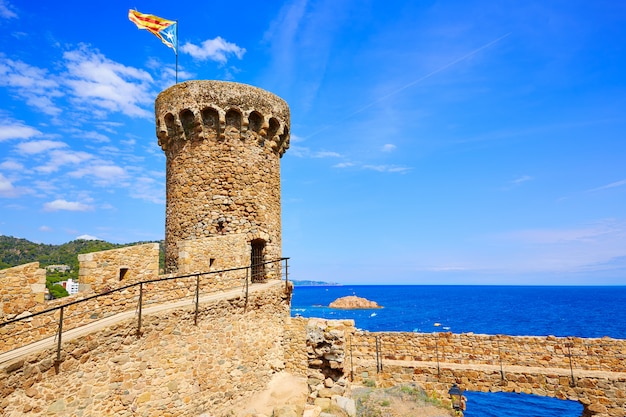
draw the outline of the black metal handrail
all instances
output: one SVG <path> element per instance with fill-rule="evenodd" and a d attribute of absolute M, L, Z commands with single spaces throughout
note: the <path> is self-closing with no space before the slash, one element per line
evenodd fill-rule
<path fill-rule="evenodd" d="M 179 275 L 171 277 L 158 278 L 137 282 L 113 289 L 78 300 L 73 301 L 65 304 L 47 309 L 25 316 L 16 318 L 0 323 L 0 327 L 3 327 L 9 324 L 20 321 L 29 320 L 37 316 L 47 313 L 53 312 L 60 309 L 101 297 L 107 296 L 113 293 L 118 292 L 146 284 L 181 279 L 205 275 L 209 275 L 222 273 L 249 269 L 255 266 L 249 266 L 232 268 L 215 271 L 211 271 L 184 275 Z M 285 261 L 291 258 L 285 257 L 282 258 L 263 262 L 262 265 Z M 288 268 L 286 265 L 286 273 L 285 278 L 288 283 Z"/>

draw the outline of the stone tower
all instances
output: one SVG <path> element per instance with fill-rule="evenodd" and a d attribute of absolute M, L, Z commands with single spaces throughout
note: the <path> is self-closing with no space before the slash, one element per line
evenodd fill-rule
<path fill-rule="evenodd" d="M 200 80 L 179 83 L 160 93 L 155 102 L 156 128 L 158 142 L 166 156 L 166 199 L 165 272 L 182 274 L 243 266 L 281 258 L 280 159 L 289 146 L 290 115 L 288 106 L 284 100 L 264 90 L 248 85 L 230 82 Z M 253 280 L 264 279 L 268 271 L 253 267 Z"/>

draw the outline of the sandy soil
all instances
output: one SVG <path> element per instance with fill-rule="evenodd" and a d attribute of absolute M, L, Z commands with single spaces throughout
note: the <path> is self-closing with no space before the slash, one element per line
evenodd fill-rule
<path fill-rule="evenodd" d="M 268 385 L 267 389 L 246 400 L 238 407 L 236 407 L 232 410 L 235 416 L 240 417 L 252 414 L 262 414 L 267 416 L 271 416 L 274 409 L 281 406 L 288 405 L 294 405 L 304 408 L 308 394 L 308 389 L 305 377 L 298 377 L 285 372 L 281 372 L 274 375 L 272 379 Z"/>

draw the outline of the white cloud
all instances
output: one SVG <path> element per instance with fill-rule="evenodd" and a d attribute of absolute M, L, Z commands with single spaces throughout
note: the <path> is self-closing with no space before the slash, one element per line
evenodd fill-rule
<path fill-rule="evenodd" d="M 364 165 L 363 168 L 365 169 L 372 170 L 380 172 L 397 173 L 404 173 L 408 172 L 412 168 L 389 165 Z"/>
<path fill-rule="evenodd" d="M 511 182 L 514 185 L 518 185 L 531 180 L 533 179 L 532 177 L 527 175 L 524 175 L 516 179 Z"/>
<path fill-rule="evenodd" d="M 588 192 L 593 192 L 622 186 L 626 185 L 626 179 L 614 182 L 592 189 L 586 191 Z"/>
<path fill-rule="evenodd" d="M 355 164 L 351 162 L 343 162 L 332 166 L 335 168 L 346 168 L 354 166 Z"/>
<path fill-rule="evenodd" d="M 382 151 L 385 152 L 391 152 L 397 148 L 396 145 L 392 144 L 385 144 L 384 146 L 383 144 Z"/>
<path fill-rule="evenodd" d="M 149 73 L 143 70 L 126 66 L 108 59 L 97 51 L 89 51 L 85 45 L 76 50 L 65 52 L 64 56 L 68 72 L 65 82 L 71 89 L 71 93 L 75 102 L 89 106 L 96 106 L 111 112 L 121 112 L 128 116 L 134 117 L 151 118 L 153 114 L 144 108 L 150 106 L 154 99 L 151 87 L 153 80 Z"/>
<path fill-rule="evenodd" d="M 32 137 L 41 135 L 40 131 L 32 127 L 17 123 L 7 124 L 0 125 L 0 142 L 5 140 L 12 139 L 28 139 Z"/>
<path fill-rule="evenodd" d="M 126 171 L 122 168 L 118 166 L 109 164 L 95 164 L 97 165 L 83 167 L 68 174 L 71 177 L 78 178 L 82 178 L 86 176 L 93 176 L 99 179 L 106 180 L 107 182 L 116 181 L 126 176 Z"/>
<path fill-rule="evenodd" d="M 30 155 L 42 153 L 53 149 L 57 149 L 67 147 L 68 145 L 62 142 L 57 141 L 45 140 L 39 141 L 33 141 L 20 143 L 16 147 L 20 153 Z"/>
<path fill-rule="evenodd" d="M 61 210 L 72 211 L 88 211 L 93 210 L 93 206 L 92 206 L 78 202 L 70 202 L 63 199 L 58 199 L 51 202 L 45 203 L 44 206 L 44 211 L 57 211 Z"/>
<path fill-rule="evenodd" d="M 7 160 L 0 164 L 0 168 L 1 170 L 10 171 L 19 171 L 24 170 L 24 165 L 18 162 L 11 160 Z"/>
<path fill-rule="evenodd" d="M 305 138 L 302 137 L 294 134 L 292 133 L 290 136 L 290 142 L 293 143 L 297 143 L 305 141 Z"/>
<path fill-rule="evenodd" d="M 102 143 L 106 143 L 110 142 L 110 141 L 109 137 L 98 132 L 92 131 L 89 131 L 85 132 L 76 132 L 75 136 L 80 137 L 86 139 L 92 139 L 96 142 Z"/>
<path fill-rule="evenodd" d="M 4 176 L 4 175 L 0 173 L 0 196 L 8 197 L 12 197 L 16 195 L 16 191 L 11 181 L 5 177 Z"/>
<path fill-rule="evenodd" d="M 100 239 L 94 236 L 86 234 L 82 234 L 84 235 L 77 236 L 76 239 L 77 240 L 100 240 Z"/>
<path fill-rule="evenodd" d="M 18 18 L 17 14 L 13 11 L 13 7 L 9 2 L 4 0 L 0 0 L 0 18 L 10 19 L 11 18 Z"/>
<path fill-rule="evenodd" d="M 228 61 L 228 56 L 234 55 L 241 60 L 246 50 L 233 43 L 231 43 L 218 36 L 213 39 L 209 39 L 202 42 L 200 47 L 189 42 L 181 47 L 181 51 L 190 55 L 194 58 L 201 61 L 212 60 L 224 64 Z"/>
<path fill-rule="evenodd" d="M 142 177 L 134 178 L 133 186 L 130 190 L 131 197 L 151 202 L 155 204 L 165 204 L 165 187 L 164 180 L 159 177 L 159 180 L 151 177 L 143 176 Z"/>
<path fill-rule="evenodd" d="M 48 173 L 55 172 L 59 170 L 61 166 L 68 165 L 76 165 L 94 158 L 91 154 L 81 151 L 59 150 L 57 149 L 50 152 L 50 159 L 47 164 L 34 168 L 37 172 Z"/>
<path fill-rule="evenodd" d="M 50 227 L 45 225 L 43 225 L 39 227 L 39 230 L 45 232 L 51 232 L 54 230 Z"/>
<path fill-rule="evenodd" d="M 54 116 L 60 114 L 61 110 L 53 104 L 52 99 L 61 96 L 60 87 L 59 83 L 55 79 L 56 77 L 49 74 L 47 70 L 31 66 L 20 61 L 16 61 L 9 59 L 4 59 L 0 65 L 0 86 L 10 87 L 13 93 L 25 100 L 27 104 L 36 108 L 45 114 Z M 4 58 L 1 54 L 0 57 Z"/>
<path fill-rule="evenodd" d="M 343 156 L 337 152 L 331 151 L 312 151 L 310 148 L 297 146 L 290 146 L 290 154 L 296 157 L 305 158 L 337 158 Z"/>

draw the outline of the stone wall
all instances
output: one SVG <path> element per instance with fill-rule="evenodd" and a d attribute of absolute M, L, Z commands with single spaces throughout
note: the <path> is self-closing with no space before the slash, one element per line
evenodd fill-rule
<path fill-rule="evenodd" d="M 286 324 L 284 336 L 285 363 L 286 371 L 294 375 L 303 376 L 307 376 L 308 368 L 307 341 L 307 335 L 306 330 L 308 319 L 301 317 L 291 317 L 286 320 Z"/>
<path fill-rule="evenodd" d="M 354 335 L 353 344 L 353 354 L 357 356 L 373 358 L 375 354 L 375 338 L 377 338 L 383 360 L 437 361 L 462 364 L 510 365 L 570 369 L 570 352 L 572 360 L 572 367 L 576 370 L 604 370 L 618 372 L 626 372 L 626 340 L 606 338 L 558 338 L 553 336 L 541 337 L 534 337 L 495 335 L 439 333 L 429 334 L 409 332 L 360 332 Z"/>
<path fill-rule="evenodd" d="M 166 182 L 167 192 L 166 205 L 165 250 L 166 272 L 177 272 L 181 268 L 180 245 L 189 240 L 233 234 L 249 234 L 248 245 L 255 239 L 264 244 L 265 259 L 279 259 L 281 254 L 280 158 L 289 146 L 289 108 L 282 99 L 266 91 L 244 84 L 205 80 L 179 83 L 160 93 L 155 103 L 158 141 L 166 156 Z M 207 270 L 206 265 L 197 266 L 202 270 Z M 209 260 L 198 257 L 197 262 Z"/>
<path fill-rule="evenodd" d="M 133 283 L 157 278 L 159 274 L 159 243 L 149 243 L 139 245 L 78 255 L 79 265 L 79 284 L 82 292 L 91 290 L 98 293 Z"/>
<path fill-rule="evenodd" d="M 624 417 L 626 409 L 626 341 L 608 338 L 596 339 L 543 337 L 528 337 L 441 333 L 437 334 L 371 332 L 357 332 L 350 338 L 351 374 L 358 384 L 371 379 L 384 387 L 414 381 L 445 403 L 449 403 L 447 391 L 453 383 L 458 383 L 463 389 L 475 391 L 492 392 L 504 391 L 539 395 L 579 401 L 585 407 L 583 416 Z M 571 369 L 569 351 L 572 356 Z M 378 362 L 376 350 L 378 345 Z"/>
<path fill-rule="evenodd" d="M 188 299 L 190 306 L 194 302 L 197 283 L 200 294 L 204 295 L 228 288 L 242 288 L 242 294 L 245 288 L 246 270 L 229 273 L 228 278 L 220 277 L 221 273 L 185 277 L 139 285 L 122 290 L 118 290 L 96 294 L 91 291 L 82 292 L 63 298 L 49 301 L 35 305 L 29 312 L 36 313 L 64 306 L 63 330 L 67 331 L 115 314 L 130 311 L 136 311 L 138 307 L 140 290 L 142 294 L 142 303 L 144 308 L 151 305 Z M 60 311 L 57 309 L 34 317 L 14 322 L 0 327 L 0 354 L 22 346 L 56 335 L 59 325 Z M 87 300 L 79 303 L 73 303 L 81 300 Z M 168 278 L 167 275 L 159 278 Z"/>
<path fill-rule="evenodd" d="M 241 296 L 202 305 L 197 327 L 193 325 L 194 314 L 192 309 L 180 309 L 144 317 L 143 334 L 137 339 L 135 323 L 130 321 L 63 344 L 62 361 L 57 371 L 54 365 L 55 351 L 48 350 L 5 366 L 0 372 L 0 414 L 7 416 L 37 415 L 187 416 L 211 415 L 216 417 L 229 415 L 229 408 L 253 393 L 263 389 L 273 374 L 284 369 L 283 331 L 289 312 L 289 294 L 284 285 L 276 285 L 261 293 L 253 293 L 247 305 Z"/>
<path fill-rule="evenodd" d="M 45 269 L 41 269 L 38 262 L 31 263 L 6 269 L 0 270 L 0 322 L 11 319 L 18 315 L 32 310 L 36 307 L 44 302 L 45 286 L 46 281 L 45 274 Z"/>

